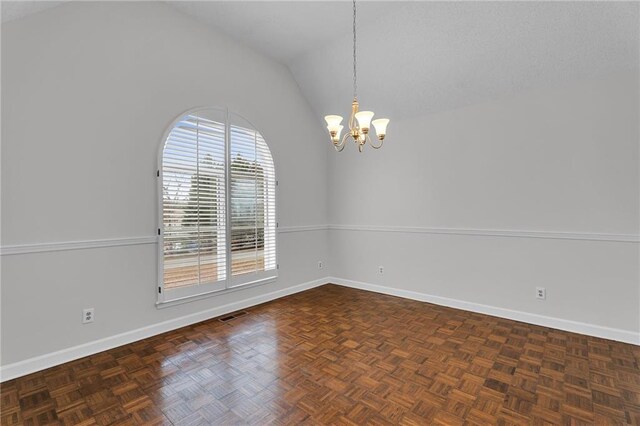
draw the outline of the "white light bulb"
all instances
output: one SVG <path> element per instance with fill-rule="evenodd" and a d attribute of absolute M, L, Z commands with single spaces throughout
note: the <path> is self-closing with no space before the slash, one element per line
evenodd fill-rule
<path fill-rule="evenodd" d="M 336 133 L 334 137 L 331 139 L 335 142 L 338 142 L 340 139 L 341 133 L 344 126 L 342 125 L 338 125 L 336 129 Z"/>

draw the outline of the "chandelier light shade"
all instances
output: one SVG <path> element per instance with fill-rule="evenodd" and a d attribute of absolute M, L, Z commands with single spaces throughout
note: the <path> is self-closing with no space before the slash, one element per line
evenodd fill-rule
<path fill-rule="evenodd" d="M 381 118 L 383 119 L 377 119 L 372 121 L 372 123 L 378 136 L 381 140 L 383 140 L 386 134 L 386 129 L 388 124 L 390 120 L 385 118 Z"/>
<path fill-rule="evenodd" d="M 387 126 L 390 120 L 385 118 L 373 120 L 374 112 L 370 111 L 359 111 L 359 104 L 357 98 L 357 76 L 356 45 L 356 2 L 353 0 L 353 90 L 354 96 L 352 104 L 351 114 L 348 123 L 348 131 L 341 137 L 342 131 L 344 127 L 342 124 L 343 117 L 336 115 L 326 115 L 325 119 L 332 143 L 338 152 L 343 150 L 348 139 L 351 138 L 357 145 L 359 152 L 362 152 L 366 143 L 369 142 L 370 146 L 376 149 L 381 147 L 385 138 Z M 370 134 L 371 124 L 374 127 L 378 144 L 371 141 Z"/>

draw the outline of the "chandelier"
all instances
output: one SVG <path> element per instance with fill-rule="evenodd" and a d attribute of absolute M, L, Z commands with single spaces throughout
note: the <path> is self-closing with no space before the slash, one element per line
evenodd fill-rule
<path fill-rule="evenodd" d="M 344 126 L 340 124 L 344 118 L 338 115 L 326 115 L 325 119 L 330 136 L 335 149 L 340 152 L 344 149 L 347 140 L 351 138 L 357 145 L 359 152 L 362 152 L 366 143 L 369 142 L 372 148 L 379 149 L 382 145 L 384 140 L 389 119 L 382 118 L 371 121 L 375 113 L 371 111 L 359 111 L 359 104 L 357 98 L 357 72 L 356 49 L 356 2 L 353 0 L 353 88 L 354 98 L 352 104 L 351 113 L 348 124 L 349 128 L 347 133 L 341 139 L 341 133 Z M 374 144 L 369 136 L 371 123 L 374 126 L 379 144 Z"/>

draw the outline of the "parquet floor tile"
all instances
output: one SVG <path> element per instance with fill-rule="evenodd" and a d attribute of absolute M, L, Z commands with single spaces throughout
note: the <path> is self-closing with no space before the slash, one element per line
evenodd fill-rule
<path fill-rule="evenodd" d="M 0 385 L 0 425 L 396 425 L 593 425 L 640 424 L 640 347 L 453 309 L 332 285 L 327 285 L 252 308 L 226 323 L 213 319 L 38 372 Z"/>

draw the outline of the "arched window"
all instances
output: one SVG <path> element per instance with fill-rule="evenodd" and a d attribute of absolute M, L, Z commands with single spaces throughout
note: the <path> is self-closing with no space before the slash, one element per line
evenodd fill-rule
<path fill-rule="evenodd" d="M 200 109 L 188 113 L 179 118 L 169 131 L 163 145 L 159 161 L 158 176 L 161 199 L 159 262 L 159 302 L 165 302 L 241 286 L 271 281 L 277 277 L 275 197 L 276 180 L 274 166 L 270 151 L 263 137 L 250 123 L 237 115 L 219 109 Z"/>

